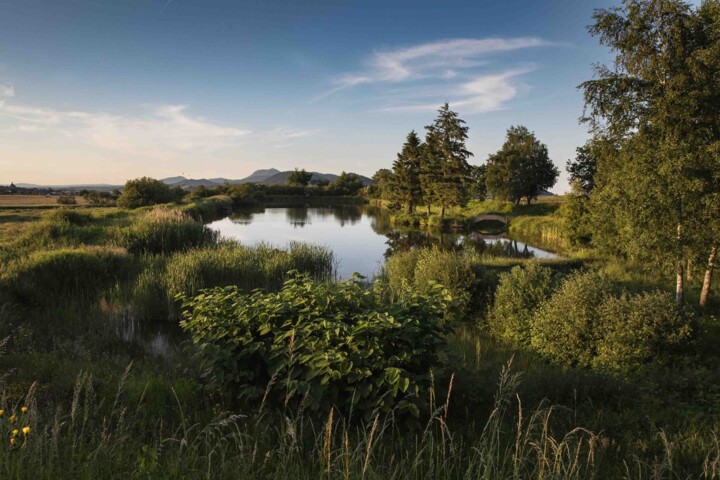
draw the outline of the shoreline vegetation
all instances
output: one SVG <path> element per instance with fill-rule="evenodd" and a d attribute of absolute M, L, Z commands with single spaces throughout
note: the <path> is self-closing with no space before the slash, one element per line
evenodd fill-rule
<path fill-rule="evenodd" d="M 468 125 L 445 103 L 421 136 L 410 131 L 391 168 L 379 169 L 370 185 L 350 172 L 314 183 L 312 171 L 283 172 L 286 185 L 228 184 L 185 190 L 148 177 L 129 180 L 121 192 L 59 195 L 57 209 L 40 208 L 41 199 L 26 199 L 29 205 L 0 209 L 0 479 L 133 478 L 469 479 L 534 480 L 599 479 L 720 480 L 720 285 L 713 281 L 719 226 L 720 3 L 706 0 L 696 7 L 677 1 L 638 0 L 610 10 L 596 10 L 589 30 L 615 57 L 611 65 L 597 67 L 597 77 L 582 84 L 591 138 L 567 164 L 573 191 L 561 197 L 543 196 L 560 175 L 541 139 L 523 125 L 510 126 L 500 149 L 479 166 L 469 164 Z M 383 211 L 371 228 L 390 228 L 384 264 L 378 276 L 337 281 L 335 253 L 325 247 L 303 243 L 246 245 L 222 237 L 207 224 L 215 218 L 287 202 L 331 204 L 339 198 Z M 509 234 L 561 253 L 561 259 L 522 258 L 448 230 L 469 226 L 483 213 L 507 217 Z M 477 226 L 497 232 L 502 225 Z"/>
<path fill-rule="evenodd" d="M 197 476 L 211 468 L 215 479 L 243 473 L 251 477 L 279 478 L 292 472 L 297 477 L 385 478 L 402 477 L 462 478 L 468 475 L 489 475 L 494 478 L 545 478 L 549 468 L 557 478 L 647 478 L 661 472 L 681 478 L 691 474 L 712 478 L 720 460 L 716 442 L 714 380 L 714 322 L 698 318 L 693 331 L 696 352 L 706 352 L 702 360 L 679 353 L 667 337 L 634 339 L 649 344 L 646 356 L 632 357 L 639 367 L 624 371 L 630 357 L 604 356 L 598 367 L 572 367 L 547 360 L 530 342 L 524 346 L 491 326 L 499 307 L 498 287 L 510 292 L 511 318 L 533 319 L 516 308 L 528 294 L 521 283 L 511 288 L 510 279 L 534 265 L 546 265 L 554 288 L 535 298 L 552 296 L 563 280 L 582 270 L 599 271 L 617 289 L 638 293 L 660 287 L 649 276 L 643 285 L 630 267 L 577 254 L 558 260 L 532 260 L 482 256 L 430 248 L 392 255 L 379 282 L 370 286 L 391 305 L 410 295 L 431 296 L 435 285 L 449 285 L 444 321 L 453 331 L 443 335 L 441 361 L 418 393 L 418 413 L 407 418 L 395 407 L 353 420 L 332 407 L 314 411 L 303 404 L 278 408 L 263 400 L 272 382 L 288 391 L 287 381 L 270 376 L 257 384 L 256 401 L 238 403 L 227 387 L 213 387 L 204 379 L 205 364 L 198 363 L 186 336 L 176 329 L 184 307 L 178 295 L 191 298 L 204 288 L 234 284 L 247 293 L 259 287 L 268 292 L 279 291 L 293 270 L 308 273 L 325 285 L 335 262 L 331 252 L 302 244 L 286 249 L 241 246 L 212 236 L 201 220 L 224 214 L 233 207 L 229 197 L 207 197 L 180 204 L 126 210 L 112 207 L 61 207 L 38 214 L 34 209 L 2 212 L 4 225 L 18 220 L 28 224 L 19 234 L 3 235 L 0 245 L 3 341 L 0 369 L 4 370 L 1 409 L 14 413 L 29 404 L 27 447 L 0 449 L 7 478 L 24 478 L 24 472 L 46 471 L 49 479 L 83 474 L 122 478 L 130 475 Z M 468 217 L 490 209 L 507 214 L 512 223 L 532 219 L 528 225 L 556 225 L 560 203 L 515 206 L 487 201 L 458 212 Z M 166 324 L 179 345 L 159 356 L 139 347 L 124 332 L 155 328 Z M 601 308 L 620 312 L 636 297 L 612 296 Z M 220 308 L 217 302 L 201 295 L 189 312 Z M 403 389 L 407 366 L 397 378 L 385 377 Z M 657 348 L 676 360 L 658 361 Z M 612 353 L 622 347 L 596 347 Z M 523 225 L 522 232 L 537 231 Z"/>

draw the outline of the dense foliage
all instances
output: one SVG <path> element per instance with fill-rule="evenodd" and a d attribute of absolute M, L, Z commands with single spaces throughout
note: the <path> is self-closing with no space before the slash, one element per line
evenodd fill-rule
<path fill-rule="evenodd" d="M 312 178 L 312 173 L 306 171 L 305 169 L 299 170 L 296 167 L 295 170 L 290 173 L 287 178 L 286 183 L 290 185 L 303 186 L 307 186 Z"/>
<path fill-rule="evenodd" d="M 279 293 L 256 292 L 242 295 L 236 288 L 220 288 L 206 291 L 194 298 L 186 299 L 184 305 L 186 313 L 181 326 L 192 335 L 209 378 L 213 383 L 243 400 L 253 402 L 262 401 L 279 408 L 306 409 L 316 415 L 326 416 L 333 407 L 346 415 L 355 414 L 368 421 L 379 412 L 417 418 L 426 401 L 424 391 L 430 384 L 431 369 L 443 367 L 442 357 L 448 325 L 444 317 L 447 293 L 437 286 L 425 295 L 416 294 L 389 304 L 379 292 L 352 281 L 335 284 L 314 282 L 306 276 L 299 275 L 287 281 Z"/>
<path fill-rule="evenodd" d="M 598 340 L 602 337 L 601 319 L 597 311 L 605 300 L 611 296 L 613 287 L 609 280 L 600 273 L 591 271 L 572 274 L 563 281 L 547 302 L 543 303 L 538 310 L 534 312 L 531 330 L 531 346 L 545 356 L 560 363 L 588 367 L 593 364 Z"/>
<path fill-rule="evenodd" d="M 172 188 L 161 181 L 147 177 L 144 177 L 127 181 L 117 201 L 118 206 L 131 209 L 159 204 L 169 203 L 179 201 L 184 195 L 183 189 L 176 187 Z"/>
<path fill-rule="evenodd" d="M 548 155 L 547 147 L 538 140 L 533 133 L 523 126 L 514 126 L 507 130 L 506 140 L 500 150 L 489 157 L 487 167 L 486 180 L 488 192 L 497 198 L 509 200 L 518 205 L 524 197 L 528 204 L 546 190 L 555 185 L 559 172 Z"/>
<path fill-rule="evenodd" d="M 500 275 L 498 286 L 495 292 L 493 308 L 488 318 L 488 322 L 490 329 L 494 335 L 522 346 L 530 346 L 531 332 L 535 310 L 551 296 L 553 289 L 553 274 L 551 269 L 533 261 L 525 266 L 516 266 L 509 272 Z"/>

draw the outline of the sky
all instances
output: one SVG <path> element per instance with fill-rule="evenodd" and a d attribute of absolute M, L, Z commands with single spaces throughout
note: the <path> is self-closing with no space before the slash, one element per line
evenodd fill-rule
<path fill-rule="evenodd" d="M 329 173 L 351 171 L 370 176 L 380 168 L 389 168 L 411 129 L 422 133 L 445 100 L 467 122 L 472 164 L 481 164 L 502 145 L 508 127 L 521 124 L 535 132 L 560 170 L 588 138 L 586 126 L 577 123 L 584 107 L 578 84 L 593 77 L 593 64 L 610 60 L 609 52 L 587 33 L 594 9 L 616 5 L 619 0 L 468 0 L 256 1 L 234 0 L 0 0 L 0 182 L 51 184 L 120 183 L 135 177 L 241 178 L 260 168 L 292 169 L 296 167 Z M 567 178 L 564 172 L 553 191 L 567 191 Z"/>

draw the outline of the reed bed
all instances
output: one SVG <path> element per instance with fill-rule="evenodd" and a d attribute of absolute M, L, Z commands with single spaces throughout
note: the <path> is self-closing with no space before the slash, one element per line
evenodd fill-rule
<path fill-rule="evenodd" d="M 477 422 L 475 437 L 462 437 L 452 431 L 447 418 L 453 407 L 452 382 L 444 395 L 429 392 L 436 408 L 420 431 L 406 432 L 392 417 L 376 415 L 366 424 L 349 424 L 331 409 L 323 422 L 311 421 L 300 410 L 277 415 L 264 412 L 262 404 L 253 412 L 223 412 L 207 421 L 205 412 L 184 411 L 180 403 L 171 408 L 176 415 L 176 422 L 154 421 L 143 397 L 135 405 L 124 402 L 128 370 L 124 375 L 114 398 L 101 399 L 94 390 L 92 376 L 84 372 L 78 376 L 72 397 L 53 409 L 48 409 L 39 401 L 35 384 L 24 398 L 12 399 L 2 393 L 0 402 L 6 416 L 0 419 L 3 441 L 0 445 L 0 475 L 6 479 L 151 478 L 223 479 L 228 478 L 283 479 L 491 479 L 495 480 L 636 479 L 717 479 L 720 455 L 716 437 L 707 436 L 707 451 L 692 465 L 680 463 L 682 449 L 692 446 L 698 439 L 673 438 L 660 431 L 657 435 L 663 449 L 655 455 L 643 455 L 641 449 L 619 462 L 611 439 L 579 427 L 556 433 L 552 418 L 564 414 L 564 409 L 546 405 L 527 409 L 515 392 L 520 376 L 506 368 L 501 375 L 492 410 Z M 10 423 L 10 415 L 15 415 L 15 423 Z M 11 429 L 19 427 L 14 437 Z"/>

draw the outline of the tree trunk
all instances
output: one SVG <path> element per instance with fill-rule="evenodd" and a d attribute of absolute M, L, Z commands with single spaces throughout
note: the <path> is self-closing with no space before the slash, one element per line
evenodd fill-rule
<path fill-rule="evenodd" d="M 441 221 L 444 220 L 445 210 L 445 206 L 443 203 L 441 206 L 441 211 L 440 215 Z"/>
<path fill-rule="evenodd" d="M 684 259 L 682 253 L 682 244 L 683 238 L 682 223 L 679 222 L 677 228 L 677 239 L 678 257 L 676 275 L 676 304 L 680 307 L 684 304 Z"/>
<path fill-rule="evenodd" d="M 427 206 L 427 212 L 428 218 L 431 214 L 431 207 L 429 203 Z"/>
<path fill-rule="evenodd" d="M 710 252 L 707 266 L 705 274 L 701 293 L 700 302 L 700 306 L 704 308 L 707 304 L 710 292 L 714 267 L 714 264 L 717 252 L 717 245 L 713 245 Z"/>
<path fill-rule="evenodd" d="M 686 274 L 686 279 L 689 283 L 693 281 L 693 265 L 692 259 L 688 259 L 687 261 Z"/>

